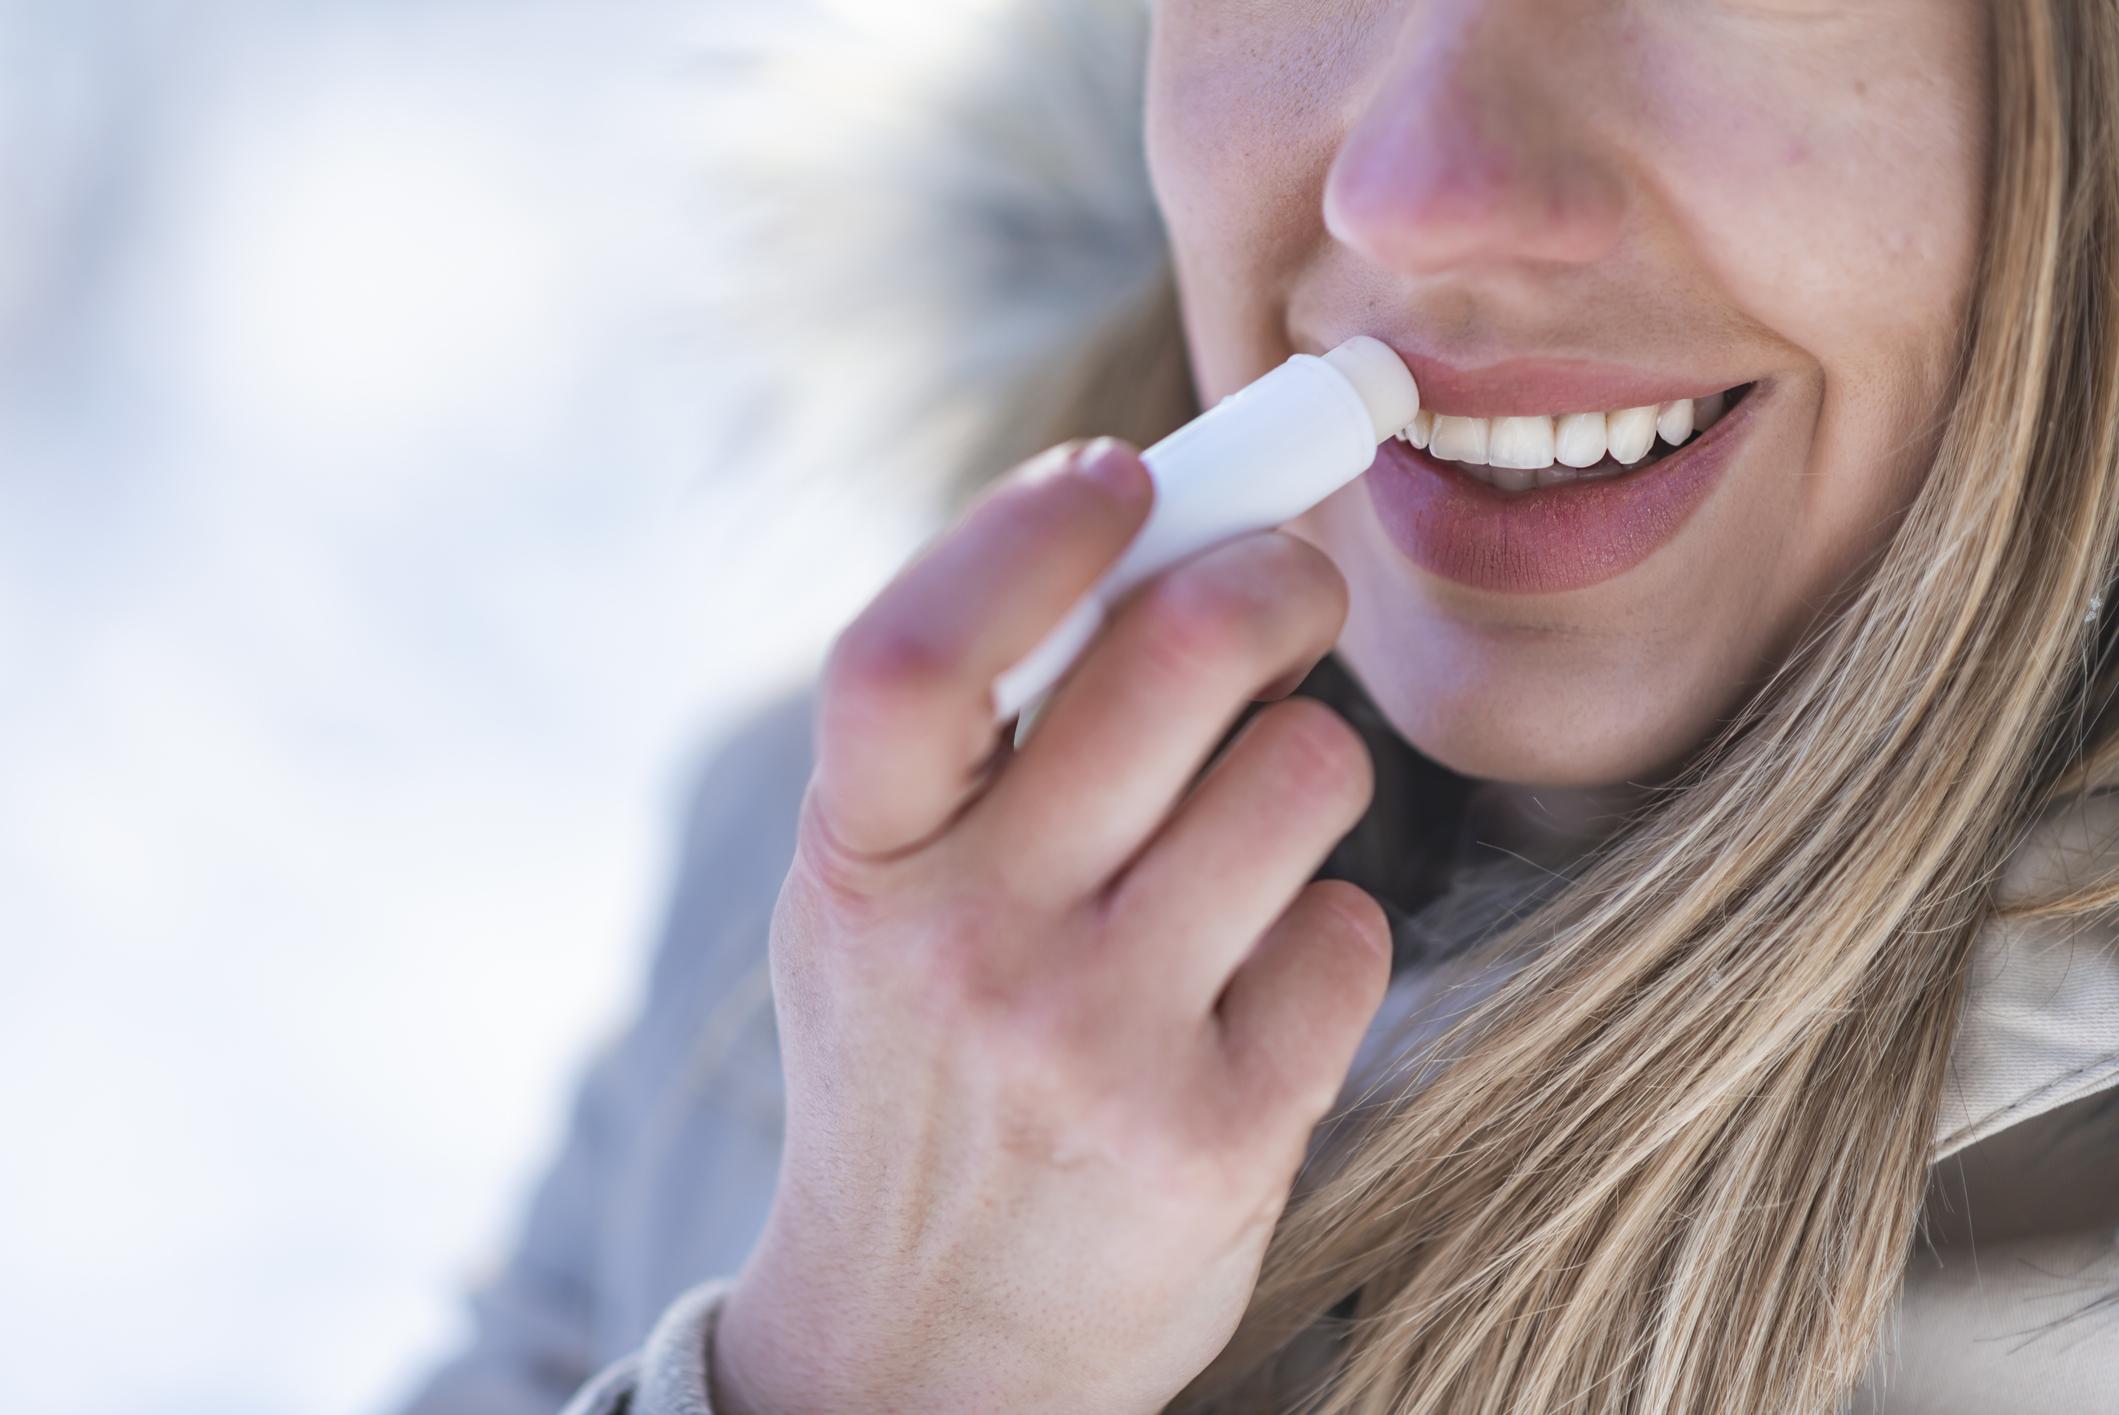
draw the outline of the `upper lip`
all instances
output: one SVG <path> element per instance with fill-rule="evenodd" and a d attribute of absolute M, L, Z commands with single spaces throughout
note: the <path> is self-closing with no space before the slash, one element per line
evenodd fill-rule
<path fill-rule="evenodd" d="M 1418 384 L 1422 409 L 1441 416 L 1491 418 L 1609 411 L 1707 396 L 1736 387 L 1751 380 L 1663 370 L 1578 358 L 1529 357 L 1508 359 L 1471 368 L 1459 367 L 1411 346 L 1405 339 L 1374 335 L 1400 355 Z"/>

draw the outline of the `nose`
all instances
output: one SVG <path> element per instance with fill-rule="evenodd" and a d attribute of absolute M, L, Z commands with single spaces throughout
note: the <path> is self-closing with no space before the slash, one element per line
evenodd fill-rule
<path fill-rule="evenodd" d="M 1408 9 L 1328 170 L 1323 201 L 1325 226 L 1335 238 L 1393 272 L 1425 274 L 1474 265 L 1533 261 L 1587 263 L 1605 254 L 1617 238 L 1627 206 L 1622 175 L 1600 154 L 1581 110 L 1587 96 L 1615 80 L 1584 51 L 1582 30 L 1553 23 L 1566 8 L 1543 0 L 1437 0 Z"/>

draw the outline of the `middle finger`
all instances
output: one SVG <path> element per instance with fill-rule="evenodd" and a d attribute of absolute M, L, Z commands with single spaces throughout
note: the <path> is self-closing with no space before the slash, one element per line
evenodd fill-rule
<path fill-rule="evenodd" d="M 1346 615 L 1347 587 L 1337 568 L 1320 549 L 1282 531 L 1267 531 L 1227 541 L 1150 580 L 1118 605 L 1110 623 L 1052 695 L 1036 731 L 962 823 L 963 837 L 1020 864 L 1012 871 L 1024 891 L 1050 901 L 1080 898 L 1115 876 L 1164 819 L 1247 704 L 1279 677 L 1315 664 L 1335 644 Z"/>

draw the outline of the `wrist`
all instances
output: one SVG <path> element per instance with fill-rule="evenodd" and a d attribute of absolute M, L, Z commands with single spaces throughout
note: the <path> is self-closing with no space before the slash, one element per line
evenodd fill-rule
<path fill-rule="evenodd" d="M 847 1356 L 843 1324 L 807 1303 L 785 1301 L 741 1281 L 727 1296 L 708 1340 L 706 1373 L 713 1415 L 838 1415 L 842 1412 L 882 1415 L 900 1409 L 874 1381 L 872 1368 Z"/>
<path fill-rule="evenodd" d="M 906 1342 L 862 1343 L 852 1338 L 851 1323 L 823 1314 L 812 1303 L 787 1301 L 760 1289 L 747 1290 L 740 1284 L 727 1295 L 706 1343 L 706 1381 L 713 1415 L 990 1415 L 995 1408 L 1030 1409 L 1005 1402 L 998 1406 L 982 1392 L 974 1372 L 950 1369 L 945 1377 L 926 1381 L 913 1368 Z M 864 1350 L 892 1355 L 863 1355 Z"/>

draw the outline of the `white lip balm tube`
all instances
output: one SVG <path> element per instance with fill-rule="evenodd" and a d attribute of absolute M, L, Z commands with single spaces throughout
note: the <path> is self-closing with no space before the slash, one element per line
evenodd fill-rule
<path fill-rule="evenodd" d="M 1385 343 L 1358 335 L 1322 356 L 1300 354 L 1215 405 L 1141 453 L 1156 490 L 1148 518 L 1116 562 L 1055 628 L 992 686 L 996 723 L 1021 714 L 1014 741 L 1024 742 L 1045 697 L 1097 633 L 1110 607 L 1141 581 L 1224 540 L 1281 525 L 1319 502 L 1370 468 L 1380 444 L 1410 424 L 1421 407 L 1417 384 L 1401 359 Z"/>

